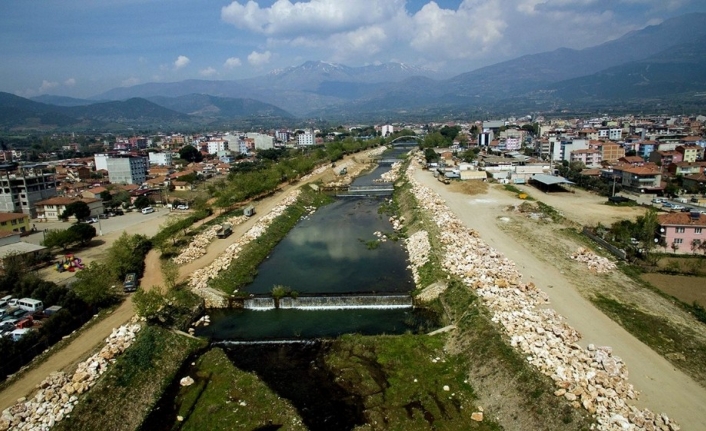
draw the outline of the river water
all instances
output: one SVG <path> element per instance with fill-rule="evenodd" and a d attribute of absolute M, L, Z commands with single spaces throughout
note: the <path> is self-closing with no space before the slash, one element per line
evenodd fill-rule
<path fill-rule="evenodd" d="M 381 206 L 389 197 L 342 197 L 301 220 L 260 265 L 255 280 L 243 290 L 262 298 L 259 310 L 247 309 L 211 310 L 211 325 L 197 329 L 196 334 L 216 340 L 253 341 L 258 340 L 334 338 L 343 333 L 380 334 L 393 334 L 426 330 L 430 324 L 425 314 L 411 308 L 411 300 L 404 305 L 399 300 L 399 294 L 409 295 L 414 286 L 403 241 L 383 240 L 380 235 L 393 235 L 393 229 L 388 215 L 380 212 Z M 274 304 L 269 295 L 275 285 L 285 286 L 303 296 L 326 297 L 313 305 L 326 305 L 307 309 L 272 309 Z M 391 168 L 380 166 L 370 173 L 357 179 L 354 184 L 367 185 Z M 396 157 L 402 150 L 385 153 L 385 157 Z M 381 301 L 370 301 L 371 294 Z M 359 302 L 349 296 L 361 296 Z M 386 296 L 395 300 L 386 303 Z M 286 304 L 293 303 L 287 298 Z"/>

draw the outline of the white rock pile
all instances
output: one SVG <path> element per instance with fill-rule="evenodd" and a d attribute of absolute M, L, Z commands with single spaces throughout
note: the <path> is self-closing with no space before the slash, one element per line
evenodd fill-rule
<path fill-rule="evenodd" d="M 617 268 L 616 264 L 607 258 L 599 256 L 587 249 L 579 246 L 579 249 L 571 255 L 571 259 L 584 263 L 588 266 L 590 270 L 596 271 L 598 273 L 606 273 L 611 272 Z"/>
<path fill-rule="evenodd" d="M 396 232 L 402 229 L 405 220 L 404 216 L 402 216 L 398 218 L 396 216 L 392 216 L 388 219 L 392 225 L 394 231 Z"/>
<path fill-rule="evenodd" d="M 326 170 L 331 166 L 327 164 L 318 167 L 312 171 L 312 172 L 301 177 L 300 181 L 306 182 L 307 181 L 311 179 L 315 176 L 320 174 L 326 171 Z"/>
<path fill-rule="evenodd" d="M 176 257 L 173 260 L 176 264 L 181 265 L 191 262 L 206 254 L 208 245 L 216 238 L 218 232 L 222 226 L 220 225 L 214 225 L 203 232 L 195 236 L 189 245 Z M 228 223 L 234 227 L 242 223 L 249 218 L 243 215 L 242 215 L 228 218 L 224 223 Z"/>
<path fill-rule="evenodd" d="M 501 325 L 510 338 L 512 345 L 526 356 L 526 360 L 554 380 L 557 390 L 554 395 L 565 398 L 574 408 L 584 408 L 594 416 L 599 430 L 679 430 L 678 425 L 665 415 L 656 415 L 648 410 L 641 410 L 629 404 L 628 400 L 635 398 L 637 393 L 629 382 L 627 368 L 620 358 L 613 356 L 610 348 L 590 345 L 585 349 L 577 344 L 580 334 L 564 322 L 562 317 L 553 310 L 539 306 L 548 303 L 547 295 L 531 283 L 524 283 L 514 263 L 482 241 L 476 232 L 463 226 L 461 222 L 447 207 L 439 196 L 413 180 L 414 167 L 408 168 L 408 175 L 413 186 L 412 190 L 418 202 L 433 218 L 441 233 L 440 240 L 444 247 L 443 266 L 448 272 L 460 277 L 467 286 L 475 289 L 493 315 L 493 320 Z M 424 259 L 411 259 L 413 267 Z M 425 237 L 421 234 L 413 239 L 423 241 Z M 417 245 L 407 244 L 413 249 Z"/>
<path fill-rule="evenodd" d="M 429 240 L 428 231 L 421 230 L 408 237 L 405 242 L 410 262 L 409 267 L 412 271 L 415 284 L 419 284 L 420 279 L 419 272 L 419 268 L 426 264 L 428 261 L 431 248 Z"/>
<path fill-rule="evenodd" d="M 300 192 L 298 188 L 286 196 L 280 204 L 276 206 L 268 213 L 259 219 L 254 226 L 232 244 L 207 267 L 194 271 L 189 281 L 189 286 L 195 293 L 200 295 L 202 291 L 208 288 L 208 282 L 230 266 L 231 262 L 239 256 L 244 246 L 264 234 L 272 222 L 285 211 L 288 207 L 296 202 Z"/>
<path fill-rule="evenodd" d="M 41 431 L 48 430 L 71 413 L 79 400 L 78 395 L 83 394 L 91 388 L 117 356 L 124 352 L 134 341 L 136 334 L 141 328 L 139 324 L 130 324 L 114 329 L 111 334 L 106 340 L 106 344 L 99 352 L 80 364 L 71 376 L 63 372 L 55 372 L 51 374 L 38 385 L 38 392 L 30 399 L 21 398 L 12 406 L 4 410 L 0 418 L 0 430 L 22 430 Z"/>
<path fill-rule="evenodd" d="M 392 165 L 390 170 L 382 174 L 380 178 L 373 180 L 373 182 L 382 183 L 391 183 L 396 182 L 400 175 L 400 170 L 402 166 L 402 162 L 396 162 L 392 164 Z"/>

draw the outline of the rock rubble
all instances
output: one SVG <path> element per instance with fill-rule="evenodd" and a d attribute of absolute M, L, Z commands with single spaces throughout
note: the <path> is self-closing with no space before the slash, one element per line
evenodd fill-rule
<path fill-rule="evenodd" d="M 206 254 L 208 245 L 217 237 L 217 233 L 221 229 L 222 225 L 215 225 L 210 227 L 203 232 L 195 236 L 189 245 L 176 257 L 173 260 L 176 264 L 181 265 L 191 262 Z M 242 223 L 249 218 L 243 215 L 242 215 L 228 218 L 224 223 L 228 223 L 234 227 Z"/>
<path fill-rule="evenodd" d="M 276 206 L 268 213 L 259 219 L 243 236 L 239 238 L 232 244 L 207 267 L 194 271 L 189 280 L 189 285 L 193 292 L 203 297 L 208 288 L 208 282 L 230 266 L 231 262 L 239 256 L 244 246 L 264 234 L 272 222 L 285 211 L 288 207 L 296 202 L 300 193 L 300 189 L 296 189 L 286 196 L 281 203 Z M 227 306 L 227 301 L 221 301 L 215 304 L 206 304 L 207 307 L 223 307 Z"/>
<path fill-rule="evenodd" d="M 130 324 L 114 329 L 111 334 L 106 340 L 106 345 L 96 354 L 79 364 L 75 372 L 71 375 L 61 372 L 55 372 L 51 374 L 38 385 L 38 392 L 30 399 L 20 398 L 17 403 L 3 411 L 0 417 L 0 431 L 13 430 L 44 431 L 50 429 L 58 422 L 70 415 L 79 400 L 78 396 L 89 390 L 117 356 L 124 352 L 134 341 L 136 334 L 141 328 L 139 324 Z"/>
<path fill-rule="evenodd" d="M 604 273 L 611 272 L 617 268 L 616 264 L 607 258 L 599 256 L 587 249 L 579 246 L 579 249 L 571 255 L 571 259 L 584 263 L 588 266 L 589 269 L 598 273 Z"/>
<path fill-rule="evenodd" d="M 501 325 L 510 339 L 511 345 L 525 355 L 527 361 L 553 380 L 557 388 L 554 396 L 563 397 L 573 408 L 583 408 L 593 415 L 600 430 L 678 430 L 679 426 L 664 414 L 658 415 L 646 409 L 641 410 L 629 404 L 629 400 L 636 398 L 638 393 L 628 381 L 627 367 L 620 358 L 612 354 L 612 348 L 590 345 L 585 349 L 576 343 L 581 337 L 577 331 L 565 323 L 563 317 L 553 310 L 542 305 L 549 303 L 547 295 L 532 283 L 524 283 L 514 263 L 486 244 L 474 230 L 466 228 L 448 208 L 439 196 L 413 179 L 414 166 L 410 165 L 407 172 L 415 196 L 421 207 L 430 214 L 441 233 L 439 238 L 443 248 L 442 264 L 446 271 L 460 278 L 466 286 L 474 289 L 492 314 L 492 320 Z M 413 245 L 412 242 L 428 240 L 423 234 L 410 236 L 407 249 L 426 249 L 426 245 Z M 424 260 L 416 257 L 410 252 L 411 267 L 419 267 Z"/>

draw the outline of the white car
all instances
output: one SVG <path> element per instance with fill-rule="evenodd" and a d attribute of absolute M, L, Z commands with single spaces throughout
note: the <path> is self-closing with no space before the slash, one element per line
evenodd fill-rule
<path fill-rule="evenodd" d="M 178 205 L 177 208 L 179 210 L 188 210 L 189 208 L 189 206 L 187 205 Z"/>
<path fill-rule="evenodd" d="M 676 204 L 672 204 L 671 209 L 674 210 L 680 210 L 684 208 L 684 206 L 682 205 Z"/>

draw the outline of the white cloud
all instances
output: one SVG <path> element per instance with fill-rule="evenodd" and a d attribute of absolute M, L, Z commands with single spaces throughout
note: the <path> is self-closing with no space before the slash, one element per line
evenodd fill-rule
<path fill-rule="evenodd" d="M 223 66 L 226 68 L 230 69 L 235 68 L 241 66 L 242 63 L 240 59 L 236 57 L 229 57 L 225 62 Z"/>
<path fill-rule="evenodd" d="M 174 63 L 174 69 L 177 70 L 182 68 L 186 66 L 190 63 L 190 59 L 186 56 L 180 55 Z"/>
<path fill-rule="evenodd" d="M 43 80 L 41 85 L 38 90 L 39 94 L 42 94 L 51 89 L 59 86 L 59 82 L 52 82 L 45 80 Z"/>
<path fill-rule="evenodd" d="M 247 57 L 249 63 L 253 66 L 258 67 L 264 65 L 270 61 L 272 55 L 270 51 L 266 51 L 261 53 L 254 51 Z"/>
<path fill-rule="evenodd" d="M 217 72 L 214 68 L 210 67 L 205 68 L 207 69 L 203 69 L 199 71 L 199 73 L 201 76 L 208 77 L 213 76 L 217 74 Z"/>
<path fill-rule="evenodd" d="M 76 85 L 76 81 L 74 78 L 70 78 L 66 80 L 65 79 L 64 84 L 65 86 L 72 87 Z"/>
<path fill-rule="evenodd" d="M 295 37 L 299 35 L 320 33 L 329 34 L 348 31 L 387 20 L 396 14 L 399 10 L 404 8 L 404 0 L 377 0 L 355 1 L 327 0 L 314 0 L 292 3 L 288 0 L 277 0 L 271 7 L 262 8 L 252 0 L 243 5 L 236 0 L 221 10 L 221 19 L 240 28 L 271 36 L 280 36 Z"/>
<path fill-rule="evenodd" d="M 140 83 L 140 80 L 136 77 L 131 77 L 127 79 L 126 79 L 121 82 L 121 87 L 130 87 L 136 85 Z"/>

